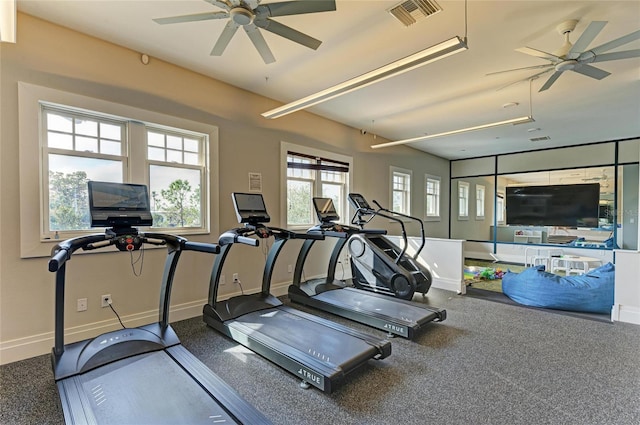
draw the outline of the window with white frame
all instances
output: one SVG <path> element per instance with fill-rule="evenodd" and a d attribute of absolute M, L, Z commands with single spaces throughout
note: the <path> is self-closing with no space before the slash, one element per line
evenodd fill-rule
<path fill-rule="evenodd" d="M 462 220 L 468 219 L 469 215 L 469 182 L 458 181 L 458 218 Z"/>
<path fill-rule="evenodd" d="M 350 161 L 333 158 L 330 152 L 320 152 L 321 156 L 301 151 L 309 151 L 301 147 L 293 147 L 297 151 L 287 150 L 286 155 L 287 170 L 286 187 L 286 222 L 288 227 L 308 228 L 317 223 L 317 219 L 312 201 L 312 197 L 324 197 L 332 199 L 339 216 L 345 219 L 348 213 L 346 200 L 349 186 L 349 173 Z"/>
<path fill-rule="evenodd" d="M 425 216 L 427 220 L 436 220 L 440 218 L 440 201 L 441 179 L 439 176 L 425 175 Z"/>
<path fill-rule="evenodd" d="M 412 173 L 411 171 L 394 167 L 391 167 L 391 189 L 392 211 L 408 215 L 411 215 L 411 206 L 410 202 L 411 198 L 411 179 Z"/>
<path fill-rule="evenodd" d="M 208 206 L 206 192 L 206 155 L 207 135 L 199 133 L 116 117 L 92 111 L 76 109 L 42 102 L 41 111 L 43 156 L 42 161 L 43 192 L 42 231 L 44 238 L 62 238 L 87 231 L 91 231 L 88 204 L 87 184 L 88 180 L 115 182 L 133 182 L 146 184 L 149 188 L 155 229 L 206 230 Z"/>
<path fill-rule="evenodd" d="M 476 184 L 476 220 L 483 220 L 485 216 L 485 186 L 483 185 Z"/>
<path fill-rule="evenodd" d="M 504 224 L 505 220 L 505 205 L 504 194 L 502 193 L 498 193 L 496 199 L 496 219 L 498 224 Z"/>

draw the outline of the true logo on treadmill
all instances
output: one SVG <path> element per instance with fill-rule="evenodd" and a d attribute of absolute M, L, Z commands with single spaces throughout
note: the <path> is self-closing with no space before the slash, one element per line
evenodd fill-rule
<path fill-rule="evenodd" d="M 384 329 L 388 330 L 388 331 L 404 335 L 407 333 L 405 327 L 395 325 L 387 323 L 384 325 Z"/>
<path fill-rule="evenodd" d="M 322 385 L 322 380 L 321 376 L 306 370 L 302 368 L 298 369 L 298 374 L 304 379 L 308 382 L 319 385 Z"/>

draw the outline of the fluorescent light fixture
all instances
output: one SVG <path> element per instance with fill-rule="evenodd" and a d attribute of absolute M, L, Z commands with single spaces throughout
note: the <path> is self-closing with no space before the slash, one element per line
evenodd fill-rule
<path fill-rule="evenodd" d="M 536 121 L 530 116 L 526 116 L 497 122 L 470 127 L 462 129 L 449 131 L 440 133 L 421 136 L 413 138 L 379 144 L 370 146 L 374 149 L 388 147 L 397 145 L 406 144 L 417 142 L 439 137 L 457 134 L 501 126 L 512 124 L 513 125 L 521 124 Z"/>
<path fill-rule="evenodd" d="M 0 42 L 7 42 L 16 43 L 16 0 L 0 0 Z"/>
<path fill-rule="evenodd" d="M 274 119 L 309 107 L 392 77 L 454 54 L 468 49 L 466 41 L 457 37 L 453 38 L 391 63 L 316 93 L 261 114 L 265 118 Z"/>

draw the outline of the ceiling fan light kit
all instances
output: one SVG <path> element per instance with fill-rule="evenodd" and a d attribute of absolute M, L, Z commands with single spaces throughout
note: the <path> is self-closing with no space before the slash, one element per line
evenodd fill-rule
<path fill-rule="evenodd" d="M 469 132 L 485 129 L 508 125 L 515 125 L 533 122 L 536 121 L 530 116 L 525 116 L 516 118 L 490 123 L 480 125 L 461 129 L 448 131 L 439 133 L 420 136 L 413 138 L 379 144 L 371 145 L 371 148 L 376 149 L 417 142 L 431 139 L 446 136 L 459 134 Z"/>
<path fill-rule="evenodd" d="M 307 108 L 381 81 L 401 74 L 468 49 L 466 38 L 455 37 L 406 57 L 346 81 L 303 98 L 260 114 L 265 118 L 274 119 Z"/>

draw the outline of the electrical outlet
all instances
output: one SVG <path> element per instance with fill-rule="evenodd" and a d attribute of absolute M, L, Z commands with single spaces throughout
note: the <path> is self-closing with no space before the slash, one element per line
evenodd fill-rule
<path fill-rule="evenodd" d="M 292 273 L 292 266 L 290 263 L 287 267 L 287 269 L 288 273 Z"/>
<path fill-rule="evenodd" d="M 101 307 L 105 308 L 106 307 L 110 307 L 108 306 L 112 303 L 112 299 L 110 294 L 106 294 L 101 296 Z"/>
<path fill-rule="evenodd" d="M 225 275 L 223 273 L 220 277 L 219 282 L 220 285 L 225 285 L 226 283 Z"/>
<path fill-rule="evenodd" d="M 233 273 L 233 282 L 235 283 L 239 282 L 239 277 L 238 273 Z"/>
<path fill-rule="evenodd" d="M 88 310 L 87 309 L 87 298 L 79 298 L 81 299 L 77 299 L 77 311 L 79 312 Z"/>

